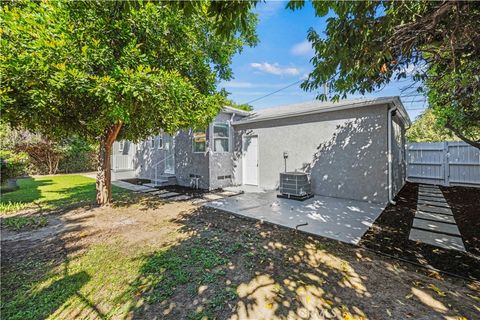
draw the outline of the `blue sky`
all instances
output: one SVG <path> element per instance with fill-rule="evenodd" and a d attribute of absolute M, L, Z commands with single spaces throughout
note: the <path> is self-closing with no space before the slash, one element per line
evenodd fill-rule
<path fill-rule="evenodd" d="M 313 55 L 313 50 L 306 39 L 308 29 L 312 27 L 319 32 L 325 29 L 325 18 L 315 17 L 313 9 L 309 3 L 301 10 L 293 12 L 285 8 L 286 2 L 280 1 L 269 1 L 265 3 L 259 3 L 255 10 L 259 15 L 259 22 L 257 30 L 260 41 L 256 47 L 250 48 L 246 47 L 241 54 L 237 54 L 233 60 L 232 68 L 234 73 L 234 79 L 228 82 L 221 82 L 219 87 L 224 88 L 231 93 L 229 97 L 239 104 L 246 103 L 287 86 L 305 77 L 313 69 L 309 61 Z M 314 100 L 317 93 L 300 90 L 299 83 L 260 100 L 250 103 L 255 109 L 260 109 L 300 102 Z M 416 97 L 402 97 L 403 102 L 412 120 L 427 106 L 422 97 Z M 367 96 L 389 96 L 402 94 L 401 89 L 407 86 L 412 82 L 403 80 L 402 82 L 393 82 L 380 91 Z M 359 98 L 357 94 L 348 98 Z"/>

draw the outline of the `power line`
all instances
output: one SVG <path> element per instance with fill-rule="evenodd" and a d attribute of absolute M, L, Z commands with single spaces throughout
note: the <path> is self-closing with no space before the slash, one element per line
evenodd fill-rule
<path fill-rule="evenodd" d="M 249 101 L 243 104 L 249 104 L 257 101 L 262 99 L 279 92 L 299 83 L 303 81 L 304 80 L 298 80 L 288 85 L 277 90 L 260 97 Z"/>

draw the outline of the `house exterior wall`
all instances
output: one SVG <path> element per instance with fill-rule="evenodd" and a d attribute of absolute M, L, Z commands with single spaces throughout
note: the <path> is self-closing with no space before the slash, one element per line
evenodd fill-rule
<path fill-rule="evenodd" d="M 238 160 L 241 155 L 241 145 L 239 147 L 237 138 L 240 138 L 241 143 L 241 136 L 236 138 L 235 132 L 232 126 L 230 126 L 230 135 L 229 152 L 221 152 L 223 153 L 214 152 L 213 145 L 213 123 L 230 123 L 233 115 L 225 113 L 220 113 L 212 123 L 209 137 L 210 145 L 209 159 L 210 175 L 210 190 L 212 190 L 229 186 L 236 184 L 235 179 L 236 175 L 238 175 Z M 234 121 L 240 120 L 242 116 L 235 115 L 233 118 Z"/>
<path fill-rule="evenodd" d="M 235 147 L 236 143 L 234 130 L 230 126 L 230 137 L 229 152 L 221 152 L 223 153 L 214 152 L 213 139 L 213 123 L 229 123 L 232 119 L 232 113 L 220 112 L 214 119 L 207 129 L 207 152 L 203 153 L 193 153 L 193 130 L 185 130 L 178 134 L 175 140 L 176 164 L 176 174 L 178 184 L 184 186 L 190 186 L 192 175 L 200 176 L 199 184 L 199 188 L 212 190 L 225 187 L 234 184 L 234 179 L 237 168 L 235 165 L 235 159 L 240 156 L 234 150 L 242 150 Z M 233 120 L 239 120 L 241 116 L 235 115 Z"/>
<path fill-rule="evenodd" d="M 180 131 L 175 137 L 175 173 L 178 185 L 183 186 L 190 186 L 192 179 L 192 175 L 199 176 L 199 188 L 208 189 L 210 181 L 209 178 L 209 160 L 207 152 L 199 153 L 193 152 L 193 131 L 189 129 Z M 208 138 L 208 131 L 207 136 Z"/>
<path fill-rule="evenodd" d="M 405 146 L 406 142 L 405 137 L 405 126 L 403 122 L 398 115 L 392 117 L 392 135 L 391 139 L 392 143 L 392 185 L 393 197 L 400 191 L 404 184 L 406 180 L 406 161 Z"/>
<path fill-rule="evenodd" d="M 148 179 L 155 179 L 155 169 L 156 164 L 165 158 L 165 151 L 163 148 L 159 149 L 158 146 L 158 135 L 155 138 L 155 144 L 154 148 L 150 148 L 150 140 L 139 142 L 137 145 L 137 150 L 133 159 L 133 163 L 136 177 Z M 164 169 L 164 163 L 160 163 L 158 166 L 158 174 L 162 173 Z"/>
<path fill-rule="evenodd" d="M 279 184 L 279 173 L 284 171 L 283 152 L 288 152 L 287 171 L 303 171 L 310 173 L 313 192 L 320 195 L 384 203 L 388 200 L 387 151 L 387 104 L 365 108 L 350 109 L 246 124 L 235 124 L 235 130 L 258 136 L 259 186 L 266 189 L 276 189 Z"/>

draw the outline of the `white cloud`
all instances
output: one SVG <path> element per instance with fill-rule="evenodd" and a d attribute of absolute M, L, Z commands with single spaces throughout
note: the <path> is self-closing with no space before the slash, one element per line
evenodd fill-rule
<path fill-rule="evenodd" d="M 285 8 L 287 3 L 284 1 L 266 1 L 264 2 L 259 2 L 257 6 L 255 7 L 254 12 L 260 15 L 260 19 L 267 19 L 275 15 L 281 10 Z"/>
<path fill-rule="evenodd" d="M 314 52 L 313 47 L 312 49 L 311 43 L 307 40 L 301 42 L 296 44 L 292 47 L 291 52 L 293 55 L 300 56 L 313 56 Z"/>
<path fill-rule="evenodd" d="M 265 62 L 263 63 L 252 63 L 249 65 L 253 68 L 263 72 L 275 75 L 281 75 L 279 76 L 288 75 L 294 76 L 300 74 L 300 70 L 298 68 L 292 67 L 282 67 L 278 64 L 276 63 L 272 64 Z"/>
<path fill-rule="evenodd" d="M 223 83 L 223 86 L 227 88 L 250 88 L 254 87 L 254 84 L 250 82 L 228 81 L 230 82 L 227 82 Z"/>

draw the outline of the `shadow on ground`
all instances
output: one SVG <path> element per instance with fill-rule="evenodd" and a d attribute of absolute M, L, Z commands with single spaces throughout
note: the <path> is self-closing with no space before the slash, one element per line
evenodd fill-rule
<path fill-rule="evenodd" d="M 379 319 L 391 316 L 399 318 L 410 317 L 417 318 L 428 315 L 432 318 L 460 314 L 454 305 L 462 302 L 461 294 L 451 291 L 446 301 L 440 283 L 433 284 L 436 280 L 421 277 L 413 273 L 413 277 L 405 277 L 405 269 L 397 264 L 380 260 L 374 262 L 369 254 L 355 247 L 328 240 L 295 233 L 287 229 L 246 220 L 212 209 L 202 208 L 176 221 L 182 225 L 181 230 L 189 235 L 185 240 L 165 249 L 143 257 L 139 276 L 133 282 L 130 290 L 136 298 L 131 302 L 131 316 L 138 319 L 158 317 L 165 319 L 281 319 L 294 318 Z M 472 300 L 469 307 L 462 310 L 461 314 L 475 314 Z"/>
<path fill-rule="evenodd" d="M 242 319 L 331 318 L 338 319 L 427 318 L 432 319 L 459 316 L 474 318 L 477 312 L 475 296 L 466 294 L 479 289 L 471 284 L 453 279 L 443 280 L 429 278 L 391 260 L 385 259 L 353 246 L 326 239 L 313 237 L 287 229 L 236 217 L 221 211 L 175 203 L 163 204 L 149 197 L 127 198 L 108 209 L 66 210 L 58 215 L 69 215 L 68 220 L 57 226 L 53 224 L 46 227 L 41 237 L 2 239 L 2 315 L 9 319 L 65 318 L 186 319 Z M 134 241 L 130 238 L 134 235 L 149 235 Z M 180 213 L 181 207 L 191 210 Z M 103 230 L 97 222 L 104 222 Z"/>

